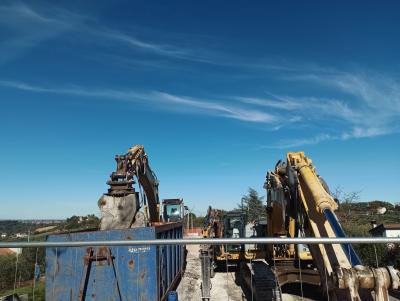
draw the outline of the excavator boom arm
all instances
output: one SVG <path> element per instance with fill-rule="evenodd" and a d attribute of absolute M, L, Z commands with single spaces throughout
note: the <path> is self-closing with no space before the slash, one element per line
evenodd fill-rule
<path fill-rule="evenodd" d="M 310 159 L 305 156 L 303 152 L 288 153 L 286 164 L 278 162 L 273 172 L 268 172 L 266 186 L 268 194 L 269 221 L 268 226 L 270 235 L 280 235 L 285 232 L 291 236 L 298 235 L 302 232 L 306 235 L 316 237 L 344 237 L 345 235 L 335 214 L 338 205 L 330 194 L 325 182 L 318 175 Z M 362 266 L 360 260 L 350 244 L 321 244 L 309 246 L 314 264 L 317 266 L 325 290 L 335 299 L 342 300 L 370 300 L 370 292 L 375 291 L 376 300 L 388 300 L 388 289 L 397 289 L 399 282 L 399 272 L 392 267 L 377 268 Z M 289 227 L 294 226 L 297 222 L 297 232 Z"/>
<path fill-rule="evenodd" d="M 158 187 L 159 183 L 157 178 L 155 174 L 150 167 L 148 162 L 148 158 L 146 154 L 142 145 L 137 145 L 128 151 L 128 154 L 132 154 L 129 160 L 130 160 L 131 171 L 133 171 L 137 178 L 145 193 L 147 200 L 147 204 L 149 215 L 149 222 L 159 222 L 159 211 L 158 213 L 159 198 Z"/>
<path fill-rule="evenodd" d="M 147 156 L 142 145 L 136 145 L 130 148 L 126 154 L 122 155 L 117 155 L 115 158 L 117 165 L 116 171 L 111 174 L 110 179 L 107 183 L 110 187 L 107 193 L 102 196 L 99 201 L 99 205 L 102 215 L 100 228 L 103 230 L 110 229 L 119 229 L 140 226 L 144 226 L 146 222 L 152 223 L 160 221 L 159 206 L 158 180 L 155 174 L 150 167 Z M 135 178 L 143 189 L 145 198 L 143 200 L 145 212 L 144 216 L 138 212 L 141 206 L 139 199 L 139 193 L 134 190 Z"/>

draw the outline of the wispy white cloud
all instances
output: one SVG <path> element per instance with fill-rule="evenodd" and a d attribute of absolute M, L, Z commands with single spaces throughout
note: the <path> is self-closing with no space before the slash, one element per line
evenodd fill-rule
<path fill-rule="evenodd" d="M 22 82 L 0 80 L 0 86 L 17 89 L 18 90 L 34 92 L 41 93 L 48 93 L 69 95 L 78 96 L 97 98 L 106 98 L 119 100 L 132 101 L 136 99 L 143 99 L 147 95 L 133 91 L 122 91 L 111 89 L 93 89 L 83 88 L 79 86 L 72 85 L 65 87 L 49 87 L 34 85 Z"/>
<path fill-rule="evenodd" d="M 398 128 L 391 128 L 377 127 L 371 126 L 373 127 L 360 128 L 362 127 L 355 127 L 349 132 L 344 132 L 340 137 L 340 139 L 345 140 L 353 138 L 364 138 L 373 137 L 390 134 L 390 133 L 397 132 Z"/>
<path fill-rule="evenodd" d="M 232 67 L 247 71 L 228 76 L 241 76 L 245 73 L 258 76 L 267 70 L 276 75 L 278 80 L 295 82 L 309 85 L 310 91 L 320 90 L 318 96 L 304 93 L 305 87 L 300 92 L 284 94 L 268 94 L 266 98 L 262 93 L 256 92 L 252 95 L 240 95 L 205 99 L 157 91 L 142 92 L 126 90 L 88 88 L 80 86 L 64 86 L 60 87 L 31 85 L 23 82 L 1 81 L 0 85 L 11 88 L 39 93 L 52 93 L 146 103 L 155 101 L 165 109 L 199 113 L 244 121 L 271 125 L 268 129 L 277 131 L 289 126 L 293 131 L 298 127 L 313 129 L 314 136 L 294 141 L 292 145 L 320 143 L 329 140 L 342 140 L 381 136 L 400 131 L 400 81 L 389 76 L 374 74 L 370 72 L 346 72 L 311 64 L 295 64 L 285 61 L 277 63 L 239 60 L 230 60 L 220 53 L 192 46 L 188 49 L 183 42 L 173 43 L 165 38 L 152 39 L 133 30 L 123 32 L 99 23 L 97 19 L 80 15 L 54 7 L 38 7 L 18 2 L 1 2 L 0 7 L 0 26 L 10 33 L 0 43 L 0 63 L 7 61 L 25 53 L 41 43 L 67 33 L 72 33 L 74 38 L 80 36 L 79 42 L 98 45 L 96 55 L 108 56 L 107 61 L 118 61 L 120 65 L 139 64 L 153 68 L 165 67 L 165 61 L 173 69 L 177 60 L 206 63 L 226 67 Z M 115 44 L 119 47 L 108 47 Z M 121 47 L 124 51 L 118 52 Z"/>
<path fill-rule="evenodd" d="M 81 22 L 82 17 L 67 11 L 56 9 L 52 9 L 50 14 L 41 13 L 29 6 L 19 1 L 13 1 L 11 2 L 2 2 L 0 5 L 0 25 L 2 29 L 7 31 L 7 35 L 4 35 L 0 43 L 0 63 L 11 60 L 25 53 L 34 47 L 47 40 L 55 37 L 65 32 L 72 30 L 75 26 Z"/>
<path fill-rule="evenodd" d="M 335 98 L 327 98 L 308 96 L 297 97 L 293 96 L 271 94 L 266 98 L 240 96 L 206 99 L 180 95 L 153 90 L 144 92 L 131 90 L 101 89 L 76 86 L 50 87 L 31 85 L 23 82 L 7 81 L 0 81 L 0 86 L 40 93 L 53 93 L 87 97 L 91 98 L 104 98 L 123 101 L 140 102 L 145 105 L 151 103 L 157 103 L 159 109 L 180 111 L 186 113 L 204 114 L 262 124 L 269 124 L 268 129 L 277 131 L 287 127 L 294 132 L 302 130 L 302 138 L 290 141 L 282 140 L 271 147 L 291 147 L 316 144 L 329 140 L 345 140 L 359 138 L 373 137 L 395 133 L 400 131 L 400 84 L 389 78 L 382 80 L 372 80 L 356 74 L 338 73 L 336 76 L 332 72 L 316 77 L 306 76 L 295 80 L 311 82 L 310 84 L 319 88 L 323 86 L 341 92 L 336 94 Z M 331 95 L 330 90 L 325 93 Z"/>
<path fill-rule="evenodd" d="M 107 31 L 101 31 L 95 32 L 98 34 L 103 36 L 103 37 L 118 41 L 125 43 L 130 46 L 135 48 L 139 48 L 156 53 L 163 55 L 172 56 L 182 56 L 186 54 L 186 51 L 173 47 L 169 45 L 164 45 L 141 40 L 136 37 L 121 32 L 115 31 L 105 30 Z"/>
<path fill-rule="evenodd" d="M 154 68 L 164 68 L 166 62 L 160 60 L 154 63 L 156 57 L 168 59 L 176 63 L 176 61 L 202 63 L 215 66 L 234 68 L 251 72 L 263 72 L 267 70 L 276 72 L 285 71 L 296 71 L 296 69 L 285 62 L 277 63 L 257 59 L 248 61 L 229 53 L 219 51 L 217 46 L 214 50 L 211 46 L 219 43 L 211 37 L 187 35 L 185 36 L 181 33 L 170 33 L 167 37 L 160 33 L 146 34 L 146 30 L 134 28 L 122 30 L 105 24 L 93 16 L 83 15 L 52 5 L 41 6 L 17 1 L 5 2 L 0 3 L 0 23 L 8 32 L 7 38 L 0 41 L 0 63 L 25 54 L 31 49 L 50 39 L 56 38 L 65 33 L 71 34 L 69 41 L 64 38 L 63 42 L 91 46 L 96 45 L 96 56 L 110 55 L 111 63 L 113 58 L 118 61 L 129 60 L 143 66 Z M 137 54 L 143 54 L 139 60 Z"/>
<path fill-rule="evenodd" d="M 338 88 L 362 101 L 366 108 L 374 110 L 375 112 L 379 112 L 381 117 L 399 116 L 400 112 L 400 81 L 390 77 L 368 73 L 369 74 L 355 74 L 347 73 L 346 74 L 336 75 L 319 80 L 329 86 Z"/>
<path fill-rule="evenodd" d="M 71 41 L 89 45 L 99 45 L 97 52 L 103 51 L 105 56 L 111 52 L 114 57 L 132 58 L 132 51 L 139 53 L 173 59 L 212 64 L 221 64 L 218 60 L 209 59 L 209 50 L 199 51 L 198 47 L 187 48 L 181 43 L 176 44 L 165 41 L 162 34 L 152 39 L 149 35 L 145 37 L 136 30 L 122 31 L 108 26 L 93 17 L 83 15 L 53 6 L 35 6 L 16 1 L 14 2 L 4 2 L 0 4 L 0 23 L 8 32 L 7 38 L 0 41 L 0 52 L 1 56 L 0 63 L 8 61 L 24 54 L 34 47 L 49 39 L 55 38 L 66 32 L 70 33 L 73 37 Z M 159 67 L 164 64 L 148 64 L 148 66 Z M 109 45 L 120 45 L 111 49 Z M 152 61 L 152 57 L 141 60 Z"/>
<path fill-rule="evenodd" d="M 269 123 L 273 123 L 278 121 L 277 117 L 265 112 L 259 110 L 246 108 L 224 104 L 220 102 L 207 100 L 200 100 L 186 97 L 178 96 L 166 93 L 158 92 L 153 93 L 160 99 L 169 103 L 173 103 L 206 111 L 212 112 L 216 115 L 240 120 L 245 121 L 254 122 Z"/>
<path fill-rule="evenodd" d="M 372 127 L 370 128 L 363 128 L 355 127 L 349 131 L 345 131 L 338 135 L 326 133 L 321 133 L 311 137 L 307 137 L 299 139 L 283 139 L 275 143 L 268 145 L 262 146 L 261 148 L 285 149 L 289 149 L 307 145 L 315 145 L 325 141 L 336 140 L 345 140 L 363 138 L 368 138 L 386 135 L 393 133 L 393 131 L 385 129 Z"/>
<path fill-rule="evenodd" d="M 295 114 L 301 117 L 301 123 L 314 131 L 319 129 L 320 133 L 313 136 L 289 141 L 285 140 L 280 141 L 272 147 L 286 148 L 319 143 L 328 140 L 346 140 L 356 138 L 362 138 L 373 137 L 400 132 L 400 82 L 388 76 L 379 75 L 369 72 L 346 72 L 334 71 L 333 69 L 316 71 L 312 73 L 307 73 L 285 76 L 286 81 L 302 82 L 320 90 L 322 89 L 326 95 L 335 95 L 335 98 L 327 98 L 311 96 L 301 97 L 282 95 L 271 95 L 265 98 L 243 97 L 236 98 L 238 101 L 256 106 L 275 109 L 274 114 L 280 111 L 282 115 L 290 116 Z"/>
<path fill-rule="evenodd" d="M 236 97 L 235 99 L 243 103 L 255 105 L 272 108 L 276 109 L 287 110 L 292 110 L 301 108 L 301 104 L 297 101 L 293 101 L 286 99 L 270 99 L 266 98 L 244 97 Z"/>
<path fill-rule="evenodd" d="M 107 47 L 110 43 L 115 43 L 121 46 L 122 54 L 114 49 L 114 53 L 110 57 L 114 56 L 118 60 L 129 60 L 134 61 L 133 55 L 126 54 L 126 50 L 134 51 L 136 53 L 151 55 L 150 57 L 141 57 L 141 60 L 146 62 L 146 65 L 159 68 L 164 68 L 165 62 L 158 61 L 158 64 L 153 64 L 156 57 L 160 58 L 169 59 L 173 61 L 191 62 L 222 66 L 231 66 L 240 67 L 240 64 L 235 64 L 230 61 L 222 60 L 227 54 L 212 50 L 208 47 L 204 48 L 204 45 L 198 44 L 198 37 L 188 36 L 184 38 L 171 38 L 175 33 L 168 34 L 169 39 L 165 39 L 164 35 L 158 34 L 147 35 L 142 33 L 138 30 L 132 29 L 123 31 L 103 25 L 105 24 L 89 23 L 79 27 L 79 34 L 85 35 L 87 40 Z"/>
<path fill-rule="evenodd" d="M 335 99 L 312 97 L 298 97 L 278 95 L 273 95 L 274 99 L 263 98 L 237 97 L 236 99 L 243 103 L 251 104 L 269 108 L 287 111 L 295 111 L 303 115 L 308 115 L 304 117 L 311 117 L 315 119 L 328 116 L 334 116 L 349 120 L 354 118 L 357 113 L 355 112 L 343 101 Z"/>
<path fill-rule="evenodd" d="M 267 148 L 280 149 L 290 149 L 306 145 L 313 145 L 329 140 L 338 139 L 338 137 L 333 136 L 329 134 L 319 134 L 313 137 L 312 137 L 297 139 L 285 139 L 281 140 L 276 143 L 271 144 L 263 146 L 260 148 L 269 149 Z"/>
<path fill-rule="evenodd" d="M 109 45 L 110 42 L 119 44 L 127 49 L 144 53 L 149 54 L 157 55 L 161 57 L 194 61 L 205 62 L 207 59 L 196 56 L 192 53 L 192 50 L 181 46 L 173 45 L 166 43 L 158 43 L 147 39 L 140 38 L 133 33 L 122 32 L 117 30 L 108 28 L 100 25 L 98 26 L 87 25 L 80 29 L 80 33 L 94 38 L 93 42 L 100 44 Z M 122 59 L 132 59 L 128 57 L 130 56 L 113 54 L 114 57 Z"/>
<path fill-rule="evenodd" d="M 157 91 L 140 92 L 129 90 L 101 89 L 90 89 L 77 86 L 61 87 L 44 87 L 20 82 L 0 80 L 0 86 L 25 91 L 40 93 L 49 93 L 87 97 L 91 99 L 96 98 L 100 98 L 131 102 L 141 102 L 144 104 L 155 103 L 159 104 L 158 108 L 166 110 L 177 110 L 185 112 L 189 112 L 200 113 L 228 118 L 239 120 L 247 122 L 264 123 L 272 124 L 278 122 L 279 118 L 262 110 L 252 109 L 235 105 L 230 105 L 223 101 L 219 100 L 201 99 L 188 97 Z"/>
<path fill-rule="evenodd" d="M 294 148 L 307 145 L 313 145 L 318 144 L 325 141 L 334 140 L 345 140 L 363 138 L 368 138 L 385 135 L 392 133 L 394 131 L 384 129 L 371 127 L 372 128 L 362 128 L 356 127 L 348 131 L 342 132 L 341 134 L 337 134 L 321 133 L 311 137 L 300 138 L 290 139 L 283 139 L 275 143 L 268 145 L 260 147 L 262 148 L 287 149 Z"/>

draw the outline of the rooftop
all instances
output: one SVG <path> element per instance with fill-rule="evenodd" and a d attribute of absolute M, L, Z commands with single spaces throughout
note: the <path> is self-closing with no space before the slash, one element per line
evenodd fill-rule
<path fill-rule="evenodd" d="M 386 230 L 400 230 L 400 224 L 398 223 L 389 223 L 385 224 L 382 224 L 378 225 L 368 231 L 372 234 L 381 233 Z"/>
<path fill-rule="evenodd" d="M 0 256 L 7 255 L 11 255 L 16 253 L 12 250 L 7 248 L 0 248 Z"/>

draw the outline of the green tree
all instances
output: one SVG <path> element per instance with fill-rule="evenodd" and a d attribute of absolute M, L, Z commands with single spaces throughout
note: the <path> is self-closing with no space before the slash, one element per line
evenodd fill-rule
<path fill-rule="evenodd" d="M 66 219 L 64 223 L 58 227 L 62 230 L 75 231 L 85 229 L 96 229 L 98 228 L 100 223 L 100 219 L 96 216 L 92 214 L 91 215 L 83 216 L 72 216 Z"/>
<path fill-rule="evenodd" d="M 23 271 L 26 280 L 30 280 L 33 279 L 34 273 L 35 264 L 37 261 L 37 263 L 40 267 L 41 272 L 43 273 L 45 268 L 45 248 L 24 248 L 20 256 L 20 270 Z"/>
<path fill-rule="evenodd" d="M 350 218 L 352 214 L 351 210 L 352 210 L 353 206 L 352 206 L 354 202 L 358 201 L 360 198 L 360 191 L 344 192 L 341 187 L 336 187 L 334 191 L 331 193 L 334 198 L 339 202 L 339 209 L 341 213 L 341 215 L 345 222 L 349 221 Z"/>
<path fill-rule="evenodd" d="M 388 262 L 388 250 L 386 245 L 382 244 L 361 244 L 359 245 L 355 245 L 354 247 L 357 253 L 362 261 L 363 264 L 366 265 L 373 267 L 386 265 Z"/>
<path fill-rule="evenodd" d="M 12 289 L 14 285 L 15 278 L 16 276 L 17 283 L 33 279 L 35 270 L 35 262 L 39 265 L 41 273 L 43 274 L 45 269 L 45 248 L 23 248 L 21 253 L 18 256 L 18 260 L 16 254 L 4 255 L 0 256 L 0 291 Z"/>
<path fill-rule="evenodd" d="M 247 194 L 243 196 L 241 200 L 242 202 L 239 206 L 243 211 L 247 213 L 248 219 L 248 221 L 258 220 L 258 219 L 267 217 L 266 216 L 266 212 L 265 207 L 263 203 L 263 197 L 258 195 L 258 192 L 254 189 L 250 187 L 249 186 L 248 192 Z"/>
<path fill-rule="evenodd" d="M 0 256 L 0 264 L 1 268 L 0 279 L 0 290 L 8 289 L 13 287 L 15 276 L 16 256 L 14 255 L 2 255 L 4 256 Z"/>

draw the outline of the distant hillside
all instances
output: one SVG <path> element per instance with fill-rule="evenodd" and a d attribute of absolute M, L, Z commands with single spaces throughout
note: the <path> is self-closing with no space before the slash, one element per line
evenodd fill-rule
<path fill-rule="evenodd" d="M 364 202 L 345 203 L 340 205 L 336 213 L 341 223 L 349 235 L 369 235 L 368 230 L 371 229 L 371 221 L 376 221 L 377 225 L 384 223 L 400 223 L 400 206 L 387 202 L 375 200 L 376 201 Z M 378 213 L 384 211 L 382 208 L 386 209 L 386 213 Z"/>
<path fill-rule="evenodd" d="M 61 222 L 54 223 L 54 221 L 36 220 L 32 220 L 28 221 L 24 220 L 0 220 L 0 234 L 5 234 L 7 235 L 1 239 L 7 240 L 14 239 L 27 239 L 28 233 L 32 239 L 38 236 L 43 236 L 49 233 L 71 232 L 78 231 L 99 229 L 99 218 L 94 215 L 88 215 L 86 216 L 73 216 Z"/>
<path fill-rule="evenodd" d="M 0 234 L 7 234 L 5 235 L 10 236 L 14 235 L 18 233 L 26 233 L 24 234 L 32 233 L 37 228 L 53 225 L 51 223 L 47 223 L 28 222 L 20 220 L 0 220 Z"/>
<path fill-rule="evenodd" d="M 93 214 L 85 216 L 73 216 L 69 218 L 67 218 L 63 224 L 58 225 L 56 229 L 57 231 L 66 232 L 70 232 L 86 230 L 90 230 L 99 229 L 100 221 L 98 217 Z"/>
<path fill-rule="evenodd" d="M 336 212 L 339 220 L 342 225 L 347 236 L 356 236 L 361 237 L 370 236 L 369 230 L 371 229 L 371 221 L 375 221 L 378 225 L 383 223 L 400 223 L 400 206 L 397 204 L 395 205 L 391 203 L 382 201 L 373 201 L 369 202 L 349 202 L 341 204 Z M 393 249 L 389 250 L 385 244 L 352 244 L 356 252 L 360 257 L 364 265 L 376 266 L 377 262 L 381 265 L 391 265 L 397 268 L 400 266 L 400 248 L 397 244 Z"/>

